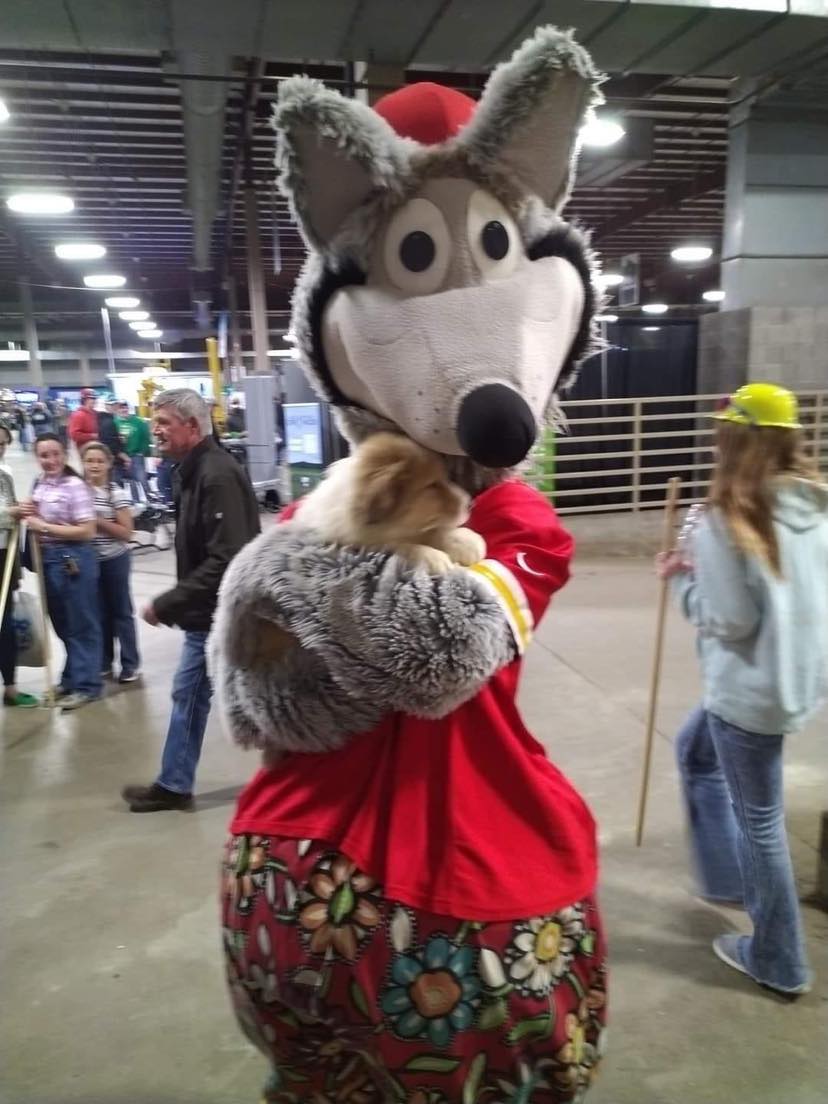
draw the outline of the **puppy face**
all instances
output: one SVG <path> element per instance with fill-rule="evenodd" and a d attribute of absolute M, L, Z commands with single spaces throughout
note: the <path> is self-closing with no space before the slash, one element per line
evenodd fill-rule
<path fill-rule="evenodd" d="M 358 450 L 355 464 L 353 515 L 356 524 L 370 533 L 372 540 L 409 541 L 416 543 L 426 534 L 457 527 L 463 524 L 468 514 L 469 500 L 465 492 L 450 482 L 442 459 L 404 436 L 381 432 L 369 438 Z"/>

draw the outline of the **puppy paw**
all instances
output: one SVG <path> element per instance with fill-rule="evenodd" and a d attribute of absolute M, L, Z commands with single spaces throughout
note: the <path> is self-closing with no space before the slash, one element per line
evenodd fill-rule
<path fill-rule="evenodd" d="M 430 546 L 422 545 L 409 545 L 401 553 L 410 565 L 416 568 L 422 568 L 430 574 L 436 575 L 445 574 L 451 570 L 455 565 L 451 557 L 445 552 Z"/>
<path fill-rule="evenodd" d="M 461 527 L 453 530 L 449 533 L 444 543 L 445 552 L 455 563 L 465 566 L 470 566 L 483 560 L 486 554 L 486 543 L 480 535 L 465 527 Z"/>

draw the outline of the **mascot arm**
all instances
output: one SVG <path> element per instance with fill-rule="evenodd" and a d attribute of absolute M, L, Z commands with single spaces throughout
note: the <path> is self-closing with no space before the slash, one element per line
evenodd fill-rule
<path fill-rule="evenodd" d="M 439 718 L 476 694 L 495 673 L 522 652 L 551 596 L 567 579 L 571 542 L 545 500 L 524 488 L 523 500 L 480 527 L 490 550 L 484 563 L 436 577 L 414 570 L 395 555 L 321 545 L 310 534 L 290 525 L 278 526 L 248 545 L 233 562 L 223 584 L 211 647 L 212 664 L 222 710 L 235 738 L 242 743 L 293 750 L 323 750 L 340 745 L 349 732 L 365 730 L 391 710 Z M 262 655 L 262 623 L 276 624 L 296 639 L 296 647 L 279 662 Z"/>
<path fill-rule="evenodd" d="M 479 564 L 437 576 L 411 570 L 398 557 L 382 554 L 360 558 L 361 571 L 348 572 L 329 593 L 323 632 L 333 647 L 325 657 L 333 678 L 356 694 L 368 692 L 387 708 L 435 718 L 446 714 L 479 692 L 492 676 L 524 651 L 552 596 L 568 579 L 573 543 L 545 498 L 519 482 L 496 487 L 475 506 L 469 523 L 487 542 L 487 558 Z M 345 550 L 334 555 L 349 556 Z"/>

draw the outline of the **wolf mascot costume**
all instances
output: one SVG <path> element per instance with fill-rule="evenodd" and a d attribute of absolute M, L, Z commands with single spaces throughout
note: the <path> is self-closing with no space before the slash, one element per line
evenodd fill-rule
<path fill-rule="evenodd" d="M 310 252 L 294 298 L 293 325 L 305 370 L 352 443 L 380 430 L 400 431 L 443 456 L 453 479 L 474 496 L 469 523 L 487 542 L 484 562 L 434 577 L 385 552 L 325 546 L 287 521 L 245 548 L 226 574 L 211 647 L 213 672 L 224 719 L 238 743 L 264 749 L 266 763 L 240 798 L 225 859 L 224 930 L 231 993 L 242 1027 L 273 1063 L 264 1100 L 421 1101 L 576 1100 L 586 1091 L 600 1056 L 606 989 L 604 942 L 593 894 L 597 878 L 593 820 L 582 801 L 525 728 L 515 705 L 521 657 L 552 595 L 566 581 L 572 544 L 547 501 L 513 475 L 556 408 L 556 395 L 590 347 L 595 298 L 591 257 L 583 236 L 559 218 L 571 185 L 579 128 L 598 95 L 599 74 L 570 35 L 543 28 L 492 75 L 480 102 L 430 83 L 405 87 L 368 108 L 303 77 L 282 84 L 276 118 L 280 178 Z M 301 642 L 280 665 L 257 659 L 258 626 L 265 620 L 289 631 Z"/>

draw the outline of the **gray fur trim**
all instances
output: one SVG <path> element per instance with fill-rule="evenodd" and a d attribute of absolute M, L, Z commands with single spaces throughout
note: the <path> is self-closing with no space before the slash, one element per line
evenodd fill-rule
<path fill-rule="evenodd" d="M 591 246 L 592 231 L 577 222 L 573 222 L 569 225 L 577 232 L 582 241 L 584 254 L 590 273 L 590 279 L 595 298 L 595 306 L 590 321 L 589 341 L 585 350 L 562 385 L 555 388 L 552 397 L 553 410 L 547 409 L 547 422 L 554 425 L 555 412 L 554 408 L 561 392 L 566 393 L 575 383 L 580 367 L 585 360 L 603 351 L 607 344 L 603 338 L 600 323 L 596 320 L 605 308 L 608 300 L 606 291 L 600 283 L 601 267 L 599 256 Z M 558 407 L 557 413 L 564 417 Z"/>
<path fill-rule="evenodd" d="M 538 197 L 529 197 L 522 206 L 517 220 L 527 248 L 559 227 L 566 227 L 578 237 L 590 276 L 590 281 L 595 301 L 595 308 L 591 317 L 589 338 L 586 348 L 565 380 L 559 380 L 553 390 L 545 414 L 545 424 L 557 428 L 565 426 L 566 420 L 560 408 L 559 397 L 571 388 L 577 378 L 579 368 L 583 361 L 600 352 L 604 347 L 600 326 L 595 317 L 603 311 L 607 301 L 607 295 L 600 283 L 601 267 L 599 257 L 591 244 L 592 231 L 576 221 L 568 222 L 542 203 Z"/>
<path fill-rule="evenodd" d="M 440 577 L 412 571 L 400 558 L 386 553 L 320 545 L 288 522 L 255 539 L 238 554 L 224 576 L 209 649 L 211 671 L 224 724 L 236 742 L 273 751 L 324 751 L 340 746 L 350 733 L 371 729 L 382 715 L 397 711 L 431 718 L 444 716 L 477 693 L 498 669 L 513 660 L 516 648 L 499 603 L 476 576 L 462 568 Z M 245 633 L 254 614 L 285 627 L 301 641 L 302 648 L 281 665 L 257 665 Z"/>

